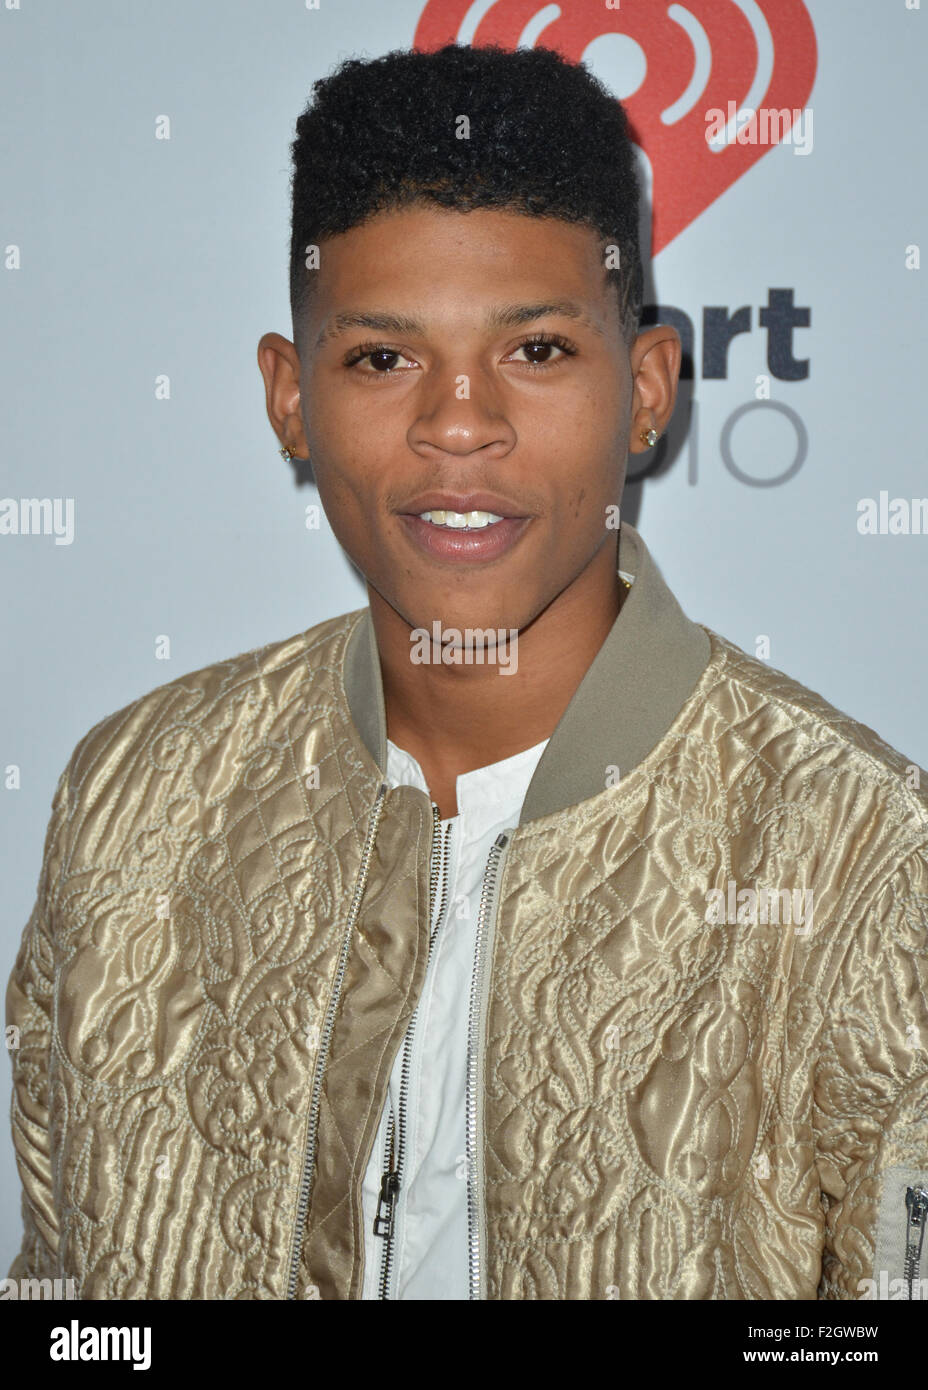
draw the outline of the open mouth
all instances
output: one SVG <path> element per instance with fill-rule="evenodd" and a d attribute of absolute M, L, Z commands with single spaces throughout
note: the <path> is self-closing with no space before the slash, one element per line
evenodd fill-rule
<path fill-rule="evenodd" d="M 400 513 L 399 518 L 408 536 L 419 550 L 433 560 L 478 562 L 496 560 L 506 554 L 518 541 L 531 521 L 530 517 L 502 516 L 496 513 L 480 510 L 461 512 L 433 509 L 419 513 Z"/>
<path fill-rule="evenodd" d="M 473 510 L 465 513 L 432 509 L 418 514 L 420 519 L 434 526 L 459 531 L 467 531 L 482 530 L 503 521 L 503 517 L 488 511 Z"/>

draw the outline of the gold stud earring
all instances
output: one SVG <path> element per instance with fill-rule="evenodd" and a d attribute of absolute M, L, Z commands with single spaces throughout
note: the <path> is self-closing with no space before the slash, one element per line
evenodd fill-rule
<path fill-rule="evenodd" d="M 652 447 L 656 444 L 659 438 L 658 432 L 652 428 L 647 431 L 642 430 L 639 436 L 642 442 Z"/>
<path fill-rule="evenodd" d="M 294 450 L 292 450 L 288 445 L 284 445 L 278 450 L 281 456 L 288 461 L 297 457 Z M 301 459 L 298 461 L 309 462 L 309 455 L 307 455 L 305 459 Z"/>

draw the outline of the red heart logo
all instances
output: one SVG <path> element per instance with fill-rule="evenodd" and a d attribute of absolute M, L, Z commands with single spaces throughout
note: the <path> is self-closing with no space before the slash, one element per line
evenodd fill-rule
<path fill-rule="evenodd" d="M 656 5 L 654 0 L 620 0 L 620 9 L 606 8 L 605 0 L 568 0 L 562 12 L 532 35 L 534 45 L 555 49 L 571 61 L 581 61 L 589 45 L 605 35 L 622 35 L 638 44 L 648 69 L 643 82 L 630 96 L 622 98 L 634 140 L 648 156 L 652 167 L 652 257 L 689 225 L 773 145 L 758 142 L 767 127 L 754 121 L 740 120 L 741 136 L 712 148 L 707 140 L 707 110 L 759 110 L 780 112 L 779 139 L 790 130 L 794 112 L 805 109 L 816 74 L 817 48 L 813 24 L 802 0 L 755 0 L 753 25 L 736 0 L 686 0 L 686 4 Z M 416 30 L 413 48 L 428 52 L 450 43 L 495 44 L 515 50 L 529 25 L 549 6 L 537 0 L 495 0 L 469 37 L 461 38 L 461 26 L 474 7 L 473 0 L 427 0 Z"/>

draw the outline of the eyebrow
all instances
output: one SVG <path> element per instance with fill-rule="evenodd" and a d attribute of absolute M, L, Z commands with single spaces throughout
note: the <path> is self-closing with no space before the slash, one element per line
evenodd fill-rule
<path fill-rule="evenodd" d="M 504 305 L 490 309 L 485 316 L 485 326 L 488 330 L 519 326 L 550 315 L 558 315 L 571 318 L 602 336 L 602 329 L 592 321 L 580 305 L 568 299 L 542 302 Z M 344 312 L 333 315 L 323 328 L 316 342 L 317 348 L 342 332 L 354 328 L 362 328 L 404 336 L 425 336 L 427 330 L 423 321 L 417 318 L 385 312 Z"/>

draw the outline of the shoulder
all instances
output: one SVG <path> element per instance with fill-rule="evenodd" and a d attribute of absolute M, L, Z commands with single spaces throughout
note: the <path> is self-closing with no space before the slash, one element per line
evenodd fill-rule
<path fill-rule="evenodd" d="M 872 843 L 885 836 L 900 858 L 911 852 L 923 852 L 928 840 L 928 774 L 909 756 L 887 743 L 877 732 L 783 672 L 739 649 L 734 643 L 707 628 L 711 655 L 698 687 L 703 723 L 740 789 L 752 786 L 762 801 L 773 799 L 781 806 L 810 803 L 824 826 L 856 833 Z"/>
<path fill-rule="evenodd" d="M 70 799 L 94 800 L 114 780 L 122 781 L 142 764 L 153 771 L 171 771 L 195 745 L 199 760 L 208 748 L 217 752 L 232 741 L 239 746 L 266 739 L 294 701 L 311 702 L 323 684 L 331 697 L 338 680 L 347 640 L 363 612 L 363 608 L 322 622 L 298 634 L 239 653 L 162 683 L 99 721 L 77 742 L 65 771 Z"/>

